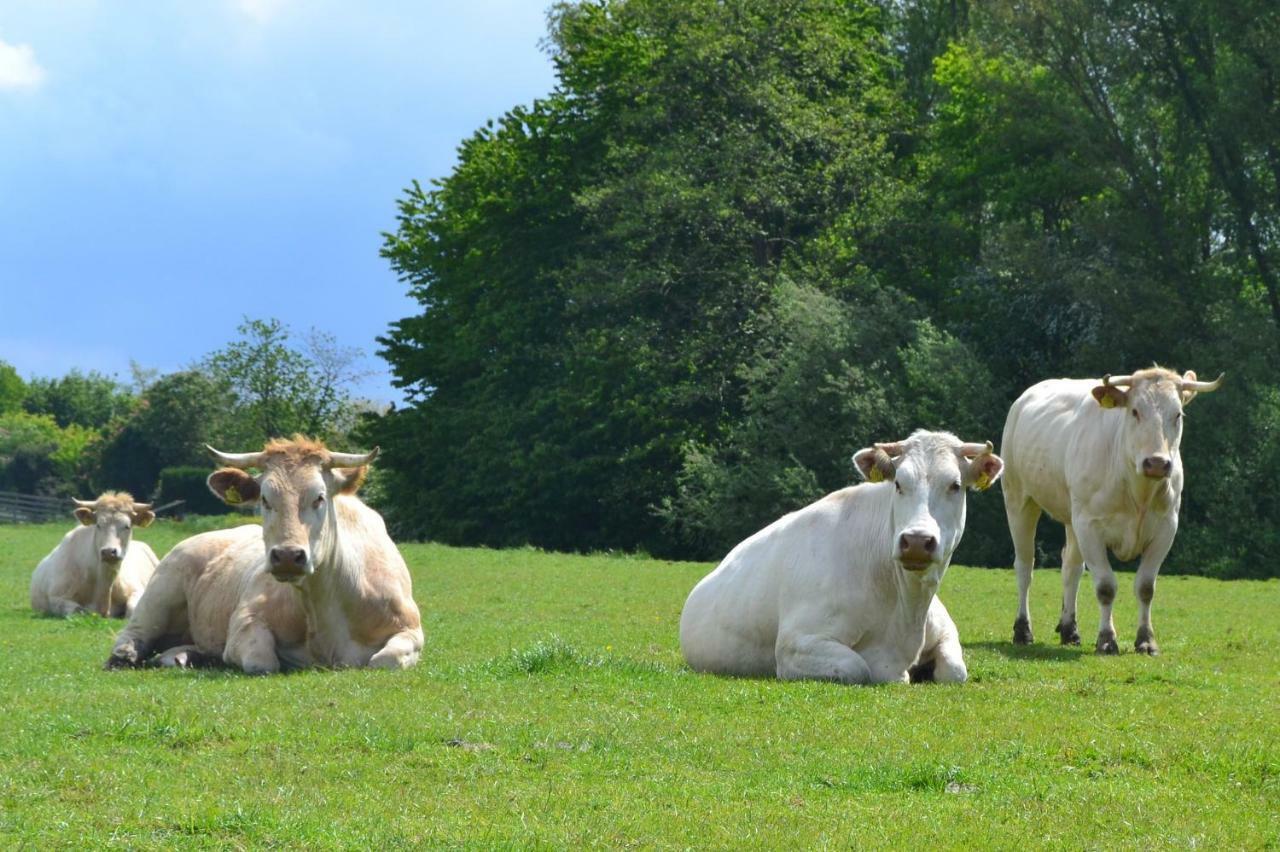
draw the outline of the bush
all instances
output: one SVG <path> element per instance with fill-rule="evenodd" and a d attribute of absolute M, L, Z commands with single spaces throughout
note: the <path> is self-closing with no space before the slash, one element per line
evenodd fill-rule
<path fill-rule="evenodd" d="M 180 499 L 185 501 L 179 513 L 201 515 L 222 515 L 234 511 L 209 491 L 205 481 L 211 472 L 207 467 L 180 466 L 164 468 L 160 473 L 158 490 L 155 499 L 157 505 Z"/>

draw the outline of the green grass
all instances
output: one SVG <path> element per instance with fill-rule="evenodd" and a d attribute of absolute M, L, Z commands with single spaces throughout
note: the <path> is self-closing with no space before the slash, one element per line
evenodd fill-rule
<path fill-rule="evenodd" d="M 406 544 L 427 639 L 421 664 L 410 672 L 314 671 L 259 679 L 228 672 L 101 671 L 118 623 L 87 615 L 66 621 L 35 617 L 26 606 L 30 570 L 65 530 L 65 526 L 0 527 L 0 847 L 314 847 L 521 846 L 1088 848 L 1278 848 L 1280 833 L 1280 583 L 1166 577 L 1159 583 L 1154 616 L 1164 656 L 1103 658 L 1050 643 L 1060 581 L 1056 571 L 1038 571 L 1033 593 L 1039 644 L 1025 651 L 1009 644 L 1015 597 L 1012 572 L 953 568 L 942 591 L 964 639 L 971 680 L 966 686 L 851 687 L 695 676 L 682 666 L 675 632 L 683 598 L 709 565 Z M 1122 584 L 1116 622 L 1129 649 L 1136 619 L 1131 587 Z M 190 530 L 159 523 L 138 535 L 163 553 Z M 1082 591 L 1081 630 L 1088 644 L 1096 627 L 1096 605 Z"/>

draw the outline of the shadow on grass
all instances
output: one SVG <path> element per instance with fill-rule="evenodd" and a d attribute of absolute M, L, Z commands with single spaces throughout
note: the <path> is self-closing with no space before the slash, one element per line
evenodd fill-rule
<path fill-rule="evenodd" d="M 1057 644 L 1040 643 L 1029 645 L 1017 645 L 1010 641 L 963 642 L 964 649 L 979 649 L 996 653 L 1009 659 L 1060 662 L 1079 662 L 1087 653 L 1079 646 L 1064 646 Z"/>

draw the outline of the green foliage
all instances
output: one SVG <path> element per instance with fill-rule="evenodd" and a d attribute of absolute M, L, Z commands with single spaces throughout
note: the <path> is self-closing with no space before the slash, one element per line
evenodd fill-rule
<path fill-rule="evenodd" d="M 409 671 L 306 671 L 274 678 L 220 671 L 101 671 L 119 623 L 88 615 L 67 620 L 32 617 L 24 602 L 31 569 L 74 521 L 0 531 L 0 631 L 6 652 L 0 671 L 0 847 L 173 848 L 428 848 L 445 847 L 870 849 L 1149 848 L 1267 849 L 1280 843 L 1280 745 L 1269 720 L 1280 714 L 1275 662 L 1280 619 L 1239 615 L 1280 609 L 1280 584 L 1166 577 L 1158 587 L 1154 613 L 1163 656 L 1096 657 L 1089 648 L 1009 644 L 1017 592 L 1012 571 L 951 568 L 940 592 L 959 628 L 971 679 L 968 684 L 870 687 L 715 677 L 690 673 L 679 656 L 677 626 L 682 601 L 711 565 L 411 544 L 403 548 L 429 639 L 421 661 Z M 1046 633 L 1057 608 L 1059 572 L 1037 572 L 1031 603 Z M 135 533 L 161 554 L 201 526 L 160 521 Z M 1134 595 L 1122 582 L 1114 619 L 1124 634 L 1137 622 Z M 1081 607 L 1081 630 L 1096 630 L 1097 606 Z"/>
<path fill-rule="evenodd" d="M 21 409 L 27 391 L 26 384 L 21 378 L 14 367 L 6 362 L 0 360 L 0 414 L 4 414 Z"/>
<path fill-rule="evenodd" d="M 349 402 L 341 385 L 359 351 L 338 347 L 333 337 L 313 330 L 302 348 L 290 344 L 294 337 L 288 327 L 277 319 L 247 319 L 238 327 L 239 339 L 206 357 L 201 366 L 208 378 L 222 389 L 223 407 L 235 411 L 233 416 L 220 418 L 220 433 L 230 446 L 259 447 L 269 439 L 300 433 L 319 438 L 331 438 L 330 426 L 340 419 Z"/>
<path fill-rule="evenodd" d="M 399 530 L 450 541 L 580 548 L 643 546 L 660 552 L 672 546 L 651 508 L 672 490 L 684 445 L 713 439 L 740 411 L 740 366 L 755 348 L 740 328 L 766 305 L 772 285 L 789 264 L 804 262 L 798 247 L 852 227 L 871 230 L 881 198 L 892 195 L 884 136 L 896 119 L 887 87 L 881 15 L 869 6 L 813 0 L 794 4 L 785 17 L 765 0 L 685 3 L 640 1 L 557 7 L 551 39 L 562 85 L 530 109 L 516 109 L 462 145 L 458 169 L 429 194 L 415 184 L 401 202 L 400 224 L 383 251 L 425 310 L 396 324 L 383 350 L 414 407 L 391 415 L 366 438 L 386 448 L 388 510 Z M 859 216 L 845 216 L 853 204 L 869 208 Z"/>
<path fill-rule="evenodd" d="M 224 502 L 211 493 L 205 481 L 212 471 L 208 465 L 188 466 L 167 467 L 160 471 L 154 498 L 157 504 L 165 504 L 175 500 L 183 500 L 184 504 L 173 510 L 180 515 L 217 515 L 226 514 L 232 511 Z"/>
<path fill-rule="evenodd" d="M 86 449 L 94 437 L 93 431 L 77 424 L 60 427 L 52 416 L 31 414 L 22 411 L 0 414 L 0 489 L 32 494 L 83 498 L 90 493 L 91 487 L 83 461 Z"/>
<path fill-rule="evenodd" d="M 208 465 L 208 455 L 204 448 L 205 443 L 229 445 L 223 439 L 241 435 L 233 425 L 235 412 L 227 385 L 196 369 L 167 375 L 155 381 L 146 389 L 129 419 L 113 424 L 96 450 L 94 468 L 102 487 L 125 488 L 138 495 L 151 495 L 162 470 L 175 465 Z"/>
<path fill-rule="evenodd" d="M 73 369 L 61 378 L 33 378 L 28 382 L 23 403 L 24 409 L 31 414 L 52 416 L 59 427 L 65 428 L 74 425 L 92 429 L 101 429 L 113 419 L 127 415 L 134 403 L 132 395 L 113 378 L 91 371 L 86 373 Z"/>

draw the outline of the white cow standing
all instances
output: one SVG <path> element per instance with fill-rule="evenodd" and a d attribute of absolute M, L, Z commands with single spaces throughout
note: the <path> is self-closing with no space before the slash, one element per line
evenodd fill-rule
<path fill-rule="evenodd" d="M 1140 617 L 1134 648 L 1140 653 L 1158 654 L 1150 613 L 1156 578 L 1176 534 L 1184 476 L 1179 450 L 1183 427 L 1183 408 L 1198 394 L 1217 390 L 1223 378 L 1202 383 L 1191 370 L 1182 376 L 1158 366 L 1129 376 L 1079 380 L 1048 380 L 1032 386 L 1012 406 L 1004 428 L 1001 451 L 1008 467 L 1002 488 L 1013 545 L 1020 602 L 1014 626 L 1014 643 L 1027 644 L 1033 641 L 1028 601 L 1034 561 L 1036 524 L 1043 510 L 1065 527 L 1066 541 L 1062 554 L 1063 602 L 1057 630 L 1063 644 L 1080 644 L 1076 615 L 1076 598 L 1082 567 L 1090 568 L 1100 609 L 1097 653 L 1118 654 L 1112 611 L 1117 585 L 1107 550 L 1125 561 L 1141 557 L 1134 582 Z"/>
<path fill-rule="evenodd" d="M 686 660 L 694 670 L 730 675 L 829 680 L 857 684 L 929 679 L 962 683 L 967 676 L 956 627 L 936 593 L 965 527 L 965 488 L 984 489 L 999 478 L 1003 465 L 989 443 L 964 443 L 950 433 L 917 431 L 904 441 L 865 448 L 853 457 L 859 472 L 871 482 L 843 489 L 784 517 L 737 545 L 692 591 L 681 615 L 680 642 Z"/>
<path fill-rule="evenodd" d="M 118 636 L 107 668 L 135 666 L 151 660 L 165 666 L 189 666 L 212 662 L 231 664 L 251 674 L 308 666 L 405 668 L 416 664 L 423 642 L 419 610 L 413 598 L 410 574 L 380 515 L 355 496 L 376 453 L 354 454 L 331 452 L 321 443 L 299 437 L 269 442 L 261 452 L 227 454 L 210 449 L 225 466 L 209 476 L 209 487 L 228 504 L 260 504 L 264 523 L 199 534 L 179 543 L 158 566 L 155 577 L 128 624 Z M 253 467 L 262 470 L 256 477 L 244 469 Z"/>
<path fill-rule="evenodd" d="M 155 518 L 150 504 L 136 503 L 128 492 L 107 491 L 93 501 L 76 500 L 74 514 L 81 524 L 66 534 L 59 543 L 38 565 L 33 575 L 30 590 L 31 607 L 36 611 L 59 616 L 91 611 L 106 617 L 128 617 L 152 576 L 158 559 L 146 542 L 131 542 L 133 527 L 147 527 Z"/>

